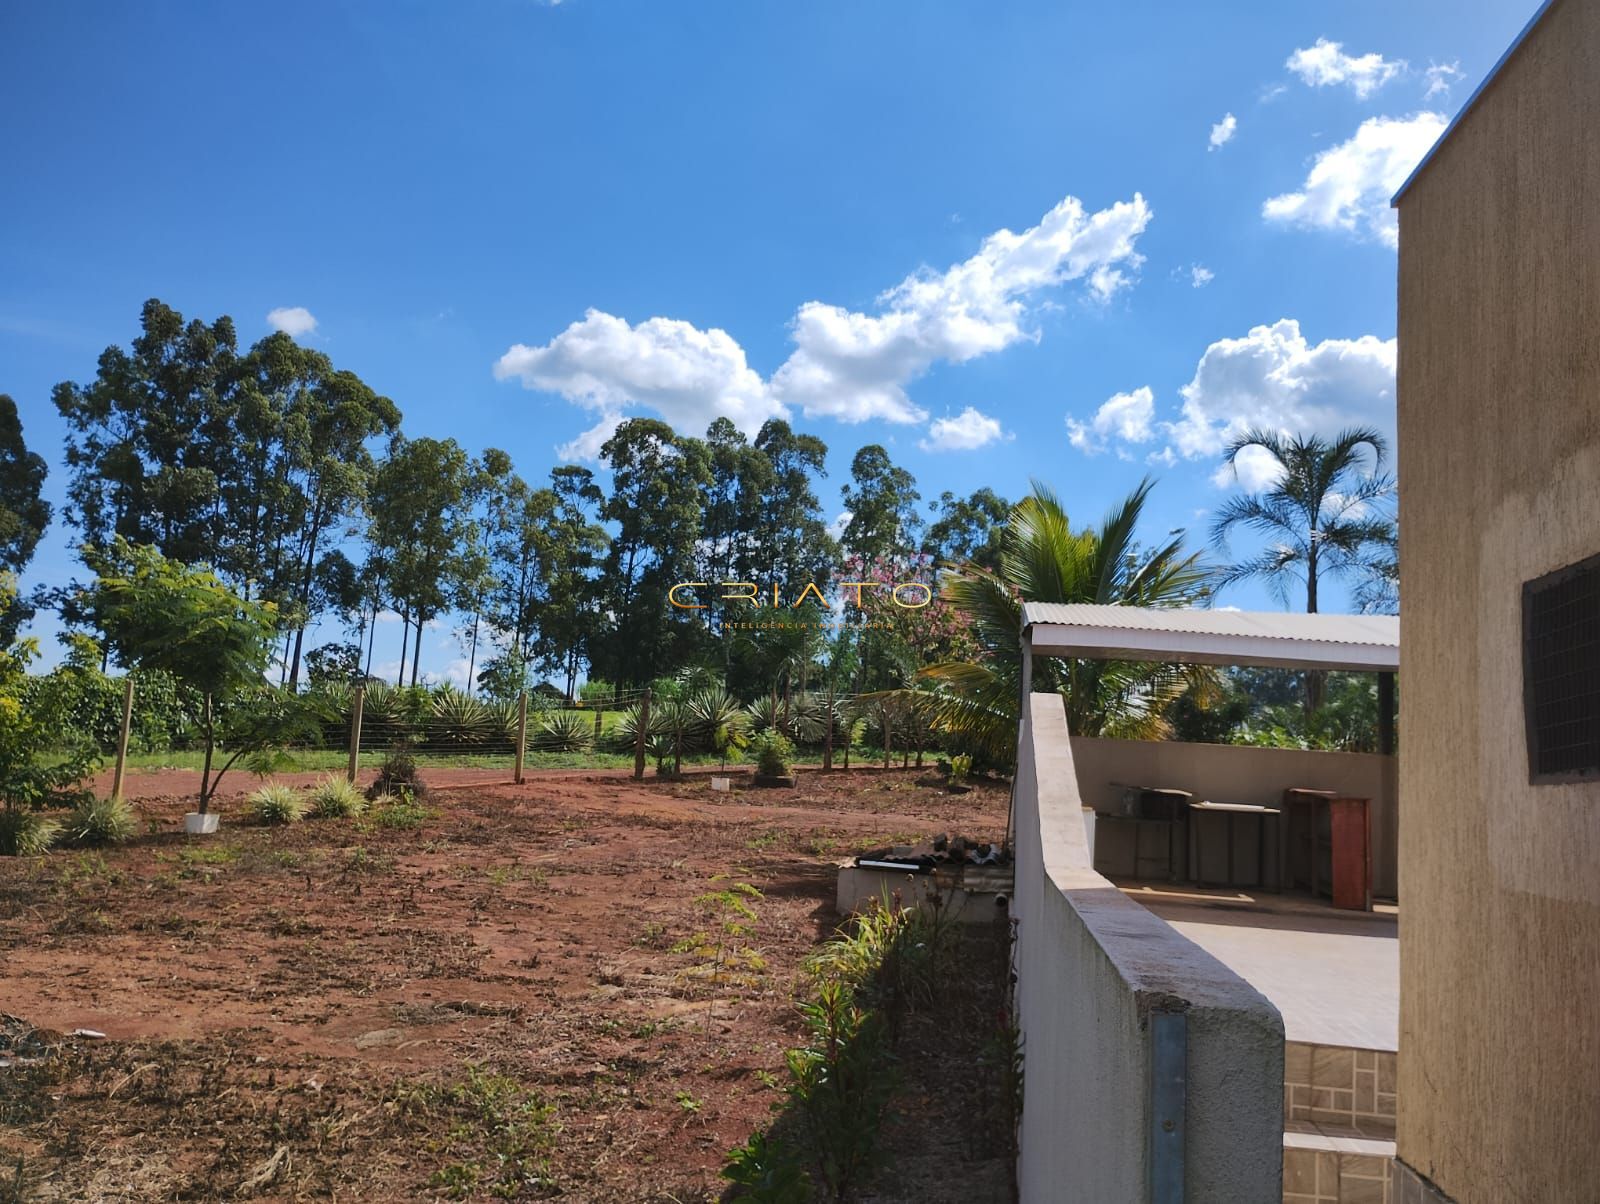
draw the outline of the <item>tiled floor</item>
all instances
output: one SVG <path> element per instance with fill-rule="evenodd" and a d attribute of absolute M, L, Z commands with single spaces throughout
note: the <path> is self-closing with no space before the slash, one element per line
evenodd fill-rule
<path fill-rule="evenodd" d="M 1397 916 L 1393 908 L 1374 913 L 1342 912 L 1309 897 L 1122 882 L 1124 892 L 1169 922 L 1174 928 L 1219 959 L 1268 997 L 1283 1015 L 1287 1040 L 1379 1050 L 1396 1050 L 1398 1039 L 1398 968 Z"/>

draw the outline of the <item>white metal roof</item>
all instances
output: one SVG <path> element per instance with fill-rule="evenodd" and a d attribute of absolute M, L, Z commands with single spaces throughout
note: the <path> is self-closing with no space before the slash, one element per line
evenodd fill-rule
<path fill-rule="evenodd" d="M 1127 659 L 1199 664 L 1244 665 L 1362 671 L 1396 671 L 1399 659 L 1399 620 L 1395 616 L 1254 612 L 1182 608 L 1158 609 L 1113 605 L 1029 603 L 1024 606 L 1022 623 L 1035 653 L 1091 659 Z"/>

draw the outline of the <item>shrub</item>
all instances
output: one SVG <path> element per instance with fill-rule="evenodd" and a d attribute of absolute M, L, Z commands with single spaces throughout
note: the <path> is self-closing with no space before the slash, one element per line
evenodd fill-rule
<path fill-rule="evenodd" d="M 310 817 L 320 819 L 357 817 L 365 811 L 367 803 L 362 793 L 344 777 L 330 774 L 314 787 L 308 797 Z"/>
<path fill-rule="evenodd" d="M 299 792 L 290 787 L 282 785 L 269 785 L 261 788 L 249 796 L 248 802 L 255 819 L 262 824 L 281 825 L 299 821 L 305 813 L 305 800 Z"/>
<path fill-rule="evenodd" d="M 118 844 L 127 840 L 135 831 L 136 819 L 132 810 L 121 798 L 87 799 L 73 810 L 63 827 L 63 836 L 67 842 L 78 845 L 99 845 Z"/>
<path fill-rule="evenodd" d="M 34 812 L 10 808 L 0 809 L 0 856 L 37 856 L 47 851 L 59 832 L 59 825 Z"/>
<path fill-rule="evenodd" d="M 408 746 L 402 743 L 390 750 L 381 766 L 376 780 L 367 792 L 367 798 L 375 803 L 382 795 L 391 795 L 406 799 L 415 799 L 426 795 L 426 788 L 419 777 L 415 758 Z"/>
<path fill-rule="evenodd" d="M 755 759 L 758 773 L 766 777 L 784 777 L 790 775 L 794 750 L 792 743 L 779 732 L 767 731 L 756 736 L 750 743 L 750 749 Z"/>

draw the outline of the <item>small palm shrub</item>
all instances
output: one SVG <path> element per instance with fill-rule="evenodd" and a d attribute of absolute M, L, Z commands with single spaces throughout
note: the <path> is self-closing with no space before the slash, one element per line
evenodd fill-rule
<path fill-rule="evenodd" d="M 362 793 L 343 776 L 330 775 L 317 784 L 308 795 L 308 814 L 315 819 L 349 818 L 359 816 L 366 809 L 367 803 Z"/>
<path fill-rule="evenodd" d="M 445 688 L 432 699 L 432 716 L 428 726 L 429 744 L 442 750 L 455 751 L 475 750 L 492 741 L 498 726 L 494 712 L 483 703 L 457 690 Z"/>
<path fill-rule="evenodd" d="M 750 751 L 754 757 L 758 773 L 766 777 L 785 777 L 790 775 L 794 750 L 792 743 L 778 731 L 768 731 L 755 736 L 750 743 Z"/>
<path fill-rule="evenodd" d="M 59 833 L 59 825 L 34 812 L 9 807 L 0 810 L 0 856 L 38 856 L 47 851 Z"/>
<path fill-rule="evenodd" d="M 415 758 L 408 746 L 402 744 L 396 746 L 387 754 L 374 783 L 367 791 L 367 798 L 375 802 L 382 794 L 414 799 L 426 795 L 426 787 L 420 779 Z"/>
<path fill-rule="evenodd" d="M 579 752 L 587 750 L 591 745 L 593 737 L 593 719 L 589 714 L 572 711 L 554 711 L 544 717 L 530 740 L 531 745 L 540 750 L 560 752 Z"/>
<path fill-rule="evenodd" d="M 74 809 L 63 826 L 62 833 L 65 840 L 76 845 L 106 845 L 123 843 L 135 832 L 136 818 L 131 808 L 121 798 L 87 799 Z"/>
<path fill-rule="evenodd" d="M 280 825 L 298 822 L 305 814 L 305 801 L 301 794 L 291 787 L 280 785 L 266 785 L 250 795 L 248 801 L 252 813 L 258 822 L 269 825 Z"/>

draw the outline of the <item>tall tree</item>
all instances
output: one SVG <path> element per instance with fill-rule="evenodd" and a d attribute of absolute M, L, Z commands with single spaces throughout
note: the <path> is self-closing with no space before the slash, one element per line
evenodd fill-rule
<path fill-rule="evenodd" d="M 1304 587 L 1306 612 L 1318 612 L 1321 586 L 1329 577 L 1362 576 L 1381 569 L 1381 561 L 1394 552 L 1393 525 L 1384 508 L 1394 490 L 1393 478 L 1384 471 L 1388 447 L 1380 433 L 1369 427 L 1348 428 L 1330 440 L 1315 435 L 1290 435 L 1252 429 L 1229 443 L 1224 463 L 1236 471 L 1240 454 L 1255 447 L 1269 455 L 1275 474 L 1274 482 L 1260 491 L 1230 498 L 1217 510 L 1211 534 L 1218 550 L 1226 553 L 1230 535 L 1242 527 L 1266 539 L 1264 550 L 1223 567 L 1217 575 L 1218 587 L 1260 578 L 1286 606 L 1296 583 Z"/>
<path fill-rule="evenodd" d="M 951 565 L 970 563 L 993 572 L 998 570 L 1004 525 L 1012 505 L 988 487 L 982 487 L 964 499 L 949 491 L 943 492 L 937 502 L 930 505 L 930 512 L 938 516 L 928 527 L 922 543 L 922 552 L 937 563 Z"/>
<path fill-rule="evenodd" d="M 741 516 L 754 534 L 756 562 L 745 570 L 799 589 L 805 581 L 815 581 L 820 589 L 827 589 L 836 555 L 835 543 L 829 535 L 812 482 L 825 476 L 826 446 L 817 436 L 796 434 L 785 421 L 774 418 L 765 422 L 755 438 L 754 449 L 766 460 L 767 472 L 751 474 L 752 487 Z"/>
<path fill-rule="evenodd" d="M 385 552 L 387 593 L 405 620 L 399 680 L 403 681 L 408 645 L 411 653 L 411 685 L 419 681 L 422 638 L 429 622 L 443 614 L 458 596 L 458 584 L 468 572 L 479 530 L 472 511 L 478 482 L 477 468 L 455 440 L 411 439 L 395 435 L 387 457 L 377 467 L 370 494 L 368 541 Z"/>
<path fill-rule="evenodd" d="M 597 574 L 608 543 L 606 530 L 595 520 L 604 498 L 590 471 L 574 465 L 562 465 L 551 470 L 549 491 L 555 499 L 545 573 L 545 604 L 532 653 L 534 663 L 544 671 L 563 674 L 566 695 L 573 697 L 580 665 L 592 657 L 593 642 L 600 627 Z"/>
<path fill-rule="evenodd" d="M 845 552 L 868 565 L 898 563 L 914 552 L 922 524 L 915 505 L 920 499 L 912 473 L 893 464 L 886 450 L 881 445 L 867 445 L 857 452 L 851 463 L 851 481 L 843 490 L 844 506 L 850 514 L 840 540 Z"/>
<path fill-rule="evenodd" d="M 31 560 L 38 542 L 50 521 L 51 507 L 41 494 L 48 468 L 42 457 L 27 449 L 16 404 L 9 395 L 0 394 L 0 573 L 20 574 Z M 33 609 L 12 590 L 8 590 L 0 610 L 0 647 L 9 646 L 23 622 L 31 616 Z"/>
<path fill-rule="evenodd" d="M 104 547 L 117 535 L 159 548 L 166 555 L 187 562 L 218 563 L 223 515 L 219 482 L 236 461 L 235 427 L 239 376 L 236 334 L 231 319 L 223 317 L 208 325 L 196 319 L 186 323 L 181 314 L 155 299 L 143 306 L 140 332 L 129 351 L 112 346 L 100 355 L 96 380 L 83 387 L 67 381 L 55 387 L 52 399 L 68 427 L 65 461 L 71 473 L 66 516 L 91 546 Z"/>
<path fill-rule="evenodd" d="M 633 419 L 623 422 L 602 448 L 602 458 L 612 471 L 612 489 L 600 514 L 616 527 L 604 568 L 604 604 L 614 625 L 591 655 L 591 663 L 605 679 L 639 685 L 694 659 L 705 640 L 705 624 L 671 605 L 667 595 L 674 584 L 693 579 L 706 486 L 710 484 L 709 456 L 702 440 L 677 436 L 667 424 L 653 419 Z"/>

